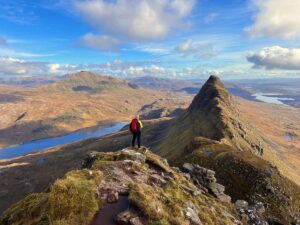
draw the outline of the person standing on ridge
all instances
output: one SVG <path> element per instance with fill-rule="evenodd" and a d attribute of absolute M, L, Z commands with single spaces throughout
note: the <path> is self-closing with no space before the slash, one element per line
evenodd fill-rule
<path fill-rule="evenodd" d="M 139 115 L 136 115 L 132 120 L 130 124 L 130 130 L 133 136 L 132 141 L 132 147 L 135 147 L 135 142 L 137 138 L 138 148 L 142 147 L 141 146 L 141 130 L 143 127 L 143 125 L 139 118 Z"/>

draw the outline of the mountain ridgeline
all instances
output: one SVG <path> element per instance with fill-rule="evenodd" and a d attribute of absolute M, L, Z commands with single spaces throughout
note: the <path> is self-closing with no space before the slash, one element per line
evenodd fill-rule
<path fill-rule="evenodd" d="M 187 110 L 173 123 L 165 140 L 164 143 L 169 143 L 175 140 L 174 136 L 181 137 L 176 145 L 170 144 L 166 144 L 173 147 L 169 150 L 168 154 L 177 154 L 195 137 L 201 137 L 221 142 L 225 145 L 231 146 L 240 151 L 249 151 L 262 156 L 264 149 L 269 149 L 269 145 L 266 142 L 267 138 L 262 136 L 256 129 L 245 122 L 238 112 L 234 99 L 217 76 L 211 76 L 196 96 Z"/>
<path fill-rule="evenodd" d="M 252 203 L 261 201 L 268 206 L 265 215 L 270 224 L 292 224 L 295 217 L 299 216 L 300 208 L 300 187 L 281 174 L 281 171 L 285 171 L 285 167 L 276 153 L 279 147 L 275 145 L 265 136 L 244 120 L 243 115 L 240 114 L 237 108 L 235 99 L 226 89 L 218 77 L 212 75 L 203 86 L 201 90 L 195 97 L 188 109 L 179 116 L 171 121 L 169 126 L 166 130 L 161 142 L 156 147 L 157 153 L 169 159 L 172 164 L 179 166 L 186 162 L 198 163 L 200 165 L 216 171 L 217 178 L 226 188 L 228 194 L 235 200 L 240 199 L 244 199 Z"/>

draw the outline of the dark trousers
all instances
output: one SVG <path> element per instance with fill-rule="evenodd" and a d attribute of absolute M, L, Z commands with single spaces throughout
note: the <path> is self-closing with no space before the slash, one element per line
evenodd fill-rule
<path fill-rule="evenodd" d="M 138 146 L 140 149 L 141 145 L 141 133 L 139 130 L 138 132 L 133 134 L 132 143 L 132 147 L 136 146 L 135 145 L 135 140 L 137 139 Z"/>

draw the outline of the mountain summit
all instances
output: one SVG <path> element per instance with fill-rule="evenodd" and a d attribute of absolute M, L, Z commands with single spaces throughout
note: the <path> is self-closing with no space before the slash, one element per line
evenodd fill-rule
<path fill-rule="evenodd" d="M 248 151 L 262 156 L 264 149 L 270 148 L 269 147 L 265 140 L 267 139 L 242 118 L 238 110 L 233 96 L 231 95 L 217 76 L 210 76 L 210 77 L 193 100 L 189 107 L 178 119 L 174 120 L 172 125 L 164 142 L 163 149 L 169 149 L 168 154 L 176 155 L 178 153 L 183 151 L 184 147 L 188 145 L 195 137 L 207 138 L 216 141 L 218 141 L 238 151 Z"/>
<path fill-rule="evenodd" d="M 49 91 L 67 92 L 69 91 L 78 92 L 99 93 L 105 91 L 113 91 L 123 89 L 121 90 L 132 89 L 137 89 L 137 86 L 127 82 L 127 81 L 116 78 L 109 76 L 100 75 L 90 72 L 82 71 L 77 73 L 73 74 L 58 82 L 44 86 L 42 89 Z"/>
<path fill-rule="evenodd" d="M 209 112 L 212 107 L 212 106 L 216 106 L 219 104 L 225 104 L 230 107 L 231 105 L 232 107 L 232 99 L 230 94 L 225 87 L 221 81 L 217 76 L 212 75 L 206 82 L 203 86 L 200 91 L 194 99 L 191 104 L 189 108 L 190 111 L 197 111 L 197 109 L 201 109 L 201 110 L 205 109 Z"/>

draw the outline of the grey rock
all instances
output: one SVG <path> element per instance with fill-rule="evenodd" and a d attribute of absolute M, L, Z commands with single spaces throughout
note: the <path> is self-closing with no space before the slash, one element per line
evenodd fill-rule
<path fill-rule="evenodd" d="M 199 213 L 195 206 L 192 204 L 188 204 L 186 208 L 184 209 L 184 213 L 186 217 L 190 222 L 191 225 L 202 225 L 202 222 L 198 216 L 198 212 Z"/>
<path fill-rule="evenodd" d="M 194 166 L 192 164 L 188 163 L 184 163 L 183 167 L 182 168 L 183 172 L 189 173 L 190 172 L 194 170 Z"/>
<path fill-rule="evenodd" d="M 141 153 L 135 151 L 130 149 L 124 149 L 120 151 L 120 157 L 127 157 L 132 160 L 137 161 L 135 162 L 145 163 L 146 159 L 146 156 Z"/>
<path fill-rule="evenodd" d="M 197 196 L 203 193 L 199 190 L 197 190 L 193 192 L 193 196 Z"/>
<path fill-rule="evenodd" d="M 235 202 L 235 206 L 237 210 L 243 209 L 247 208 L 249 204 L 248 203 L 247 201 L 242 200 L 238 200 Z"/>
<path fill-rule="evenodd" d="M 163 164 L 169 167 L 169 163 L 168 163 L 167 159 L 163 158 L 160 160 L 164 163 Z"/>
<path fill-rule="evenodd" d="M 225 187 L 217 182 L 217 180 L 215 177 L 215 171 L 208 169 L 207 169 L 196 164 L 185 163 L 183 166 L 183 170 L 189 173 L 191 179 L 197 187 L 205 193 L 209 192 L 215 196 L 215 197 L 224 202 L 230 202 L 232 198 L 224 193 L 225 189 Z"/>

